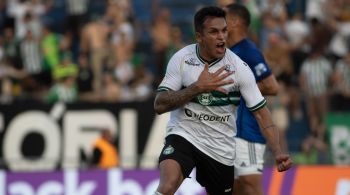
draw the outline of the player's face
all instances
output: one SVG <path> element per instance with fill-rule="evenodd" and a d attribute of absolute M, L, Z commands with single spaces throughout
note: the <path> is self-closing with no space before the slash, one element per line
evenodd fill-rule
<path fill-rule="evenodd" d="M 202 33 L 196 32 L 196 39 L 199 44 L 200 48 L 200 54 L 205 60 L 210 61 L 217 58 L 221 58 L 224 56 L 225 52 L 225 47 L 227 36 L 227 26 L 225 18 L 215 17 L 210 17 L 205 20 L 205 21 L 203 25 L 203 29 Z"/>

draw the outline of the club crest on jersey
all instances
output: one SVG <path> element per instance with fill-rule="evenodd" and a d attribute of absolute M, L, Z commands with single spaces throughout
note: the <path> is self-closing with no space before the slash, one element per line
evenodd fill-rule
<path fill-rule="evenodd" d="M 198 96 L 198 101 L 203 105 L 210 105 L 212 101 L 213 97 L 211 93 L 204 93 Z"/>
<path fill-rule="evenodd" d="M 228 71 L 233 71 L 234 72 L 233 68 L 234 67 L 229 64 L 228 64 L 226 65 L 225 66 L 225 70 Z"/>
<path fill-rule="evenodd" d="M 172 154 L 173 153 L 175 149 L 170 145 L 168 147 L 163 150 L 163 154 L 166 155 Z"/>

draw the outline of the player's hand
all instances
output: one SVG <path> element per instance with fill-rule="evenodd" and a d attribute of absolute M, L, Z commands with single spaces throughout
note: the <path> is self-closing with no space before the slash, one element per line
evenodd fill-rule
<path fill-rule="evenodd" d="M 209 70 L 209 66 L 206 62 L 204 68 L 199 77 L 196 83 L 196 84 L 200 89 L 203 92 L 207 92 L 218 91 L 226 94 L 228 93 L 222 86 L 230 84 L 234 83 L 232 79 L 225 79 L 233 73 L 232 71 L 225 71 L 225 67 L 222 67 L 215 72 L 210 74 Z"/>
<path fill-rule="evenodd" d="M 290 167 L 291 169 L 292 164 L 293 164 L 292 160 L 289 155 L 285 154 L 281 154 L 277 156 L 276 155 L 275 159 L 278 171 L 281 172 L 288 170 Z"/>

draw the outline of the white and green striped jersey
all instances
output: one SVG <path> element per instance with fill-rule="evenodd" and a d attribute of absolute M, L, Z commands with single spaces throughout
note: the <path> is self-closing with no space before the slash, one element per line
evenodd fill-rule
<path fill-rule="evenodd" d="M 247 107 L 254 111 L 264 106 L 266 101 L 259 91 L 253 74 L 245 62 L 227 48 L 224 57 L 209 64 L 209 72 L 214 72 L 223 66 L 234 72 L 230 77 L 235 83 L 223 87 L 230 93 L 227 95 L 220 92 L 205 93 L 201 94 L 183 106 L 175 110 L 171 111 L 171 116 L 167 126 L 167 131 L 166 135 L 175 134 L 182 136 L 190 142 L 201 151 L 216 160 L 226 165 L 232 166 L 235 155 L 235 145 L 234 136 L 236 133 L 235 117 L 237 108 L 241 94 L 246 101 Z M 176 91 L 185 88 L 198 80 L 199 76 L 203 70 L 205 61 L 199 55 L 199 48 L 197 44 L 192 44 L 178 51 L 169 61 L 165 77 L 159 86 L 158 91 L 172 90 Z"/>

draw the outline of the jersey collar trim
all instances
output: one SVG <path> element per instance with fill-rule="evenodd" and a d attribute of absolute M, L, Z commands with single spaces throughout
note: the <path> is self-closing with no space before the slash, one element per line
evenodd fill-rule
<path fill-rule="evenodd" d="M 214 65 L 219 62 L 222 58 L 220 58 L 216 59 L 211 62 L 208 62 L 200 56 L 199 47 L 197 43 L 196 45 L 196 54 L 198 58 L 203 64 L 208 63 L 209 63 L 209 67 L 213 66 Z"/>

